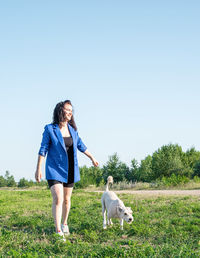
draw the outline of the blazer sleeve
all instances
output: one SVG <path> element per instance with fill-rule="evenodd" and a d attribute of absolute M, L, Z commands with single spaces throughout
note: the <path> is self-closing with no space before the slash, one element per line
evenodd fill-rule
<path fill-rule="evenodd" d="M 49 131 L 47 125 L 44 128 L 43 136 L 42 139 L 41 146 L 39 150 L 38 154 L 45 157 L 49 149 L 50 143 L 50 138 Z"/>
<path fill-rule="evenodd" d="M 84 152 L 86 151 L 87 147 L 86 146 L 81 139 L 78 134 L 77 132 L 77 138 L 78 136 L 77 143 L 77 147 L 79 151 Z"/>

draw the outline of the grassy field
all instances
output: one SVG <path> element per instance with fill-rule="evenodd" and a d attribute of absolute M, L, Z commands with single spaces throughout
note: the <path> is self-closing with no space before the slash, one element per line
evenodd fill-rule
<path fill-rule="evenodd" d="M 54 233 L 54 227 L 51 212 L 51 197 L 49 189 L 41 190 L 28 190 L 20 191 L 0 190 L 0 256 L 25 257 L 44 257 L 48 256 L 55 257 L 156 257 L 200 257 L 200 210 L 199 197 L 157 196 L 153 197 L 127 194 L 123 194 L 119 195 L 126 205 L 132 207 L 135 221 L 130 225 L 124 223 L 124 231 L 120 230 L 118 221 L 115 219 L 113 227 L 103 231 L 102 224 L 101 205 L 100 201 L 101 193 L 90 193 L 83 190 L 74 190 L 72 197 L 72 205 L 68 223 L 70 228 L 71 234 L 65 243 L 59 241 Z"/>

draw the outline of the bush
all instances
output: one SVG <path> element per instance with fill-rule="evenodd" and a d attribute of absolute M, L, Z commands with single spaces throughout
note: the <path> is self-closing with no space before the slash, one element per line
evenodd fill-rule
<path fill-rule="evenodd" d="M 185 176 L 177 175 L 173 174 L 169 177 L 165 177 L 164 175 L 161 179 L 156 180 L 156 182 L 158 185 L 165 186 L 172 186 L 183 185 L 189 182 L 189 178 Z"/>
<path fill-rule="evenodd" d="M 74 185 L 74 188 L 84 188 L 89 186 L 90 185 L 95 185 L 99 186 L 103 182 L 102 171 L 99 167 L 92 167 L 82 166 L 84 167 L 80 167 L 80 174 L 81 180 Z"/>
<path fill-rule="evenodd" d="M 195 183 L 199 183 L 200 181 L 200 177 L 198 176 L 194 176 L 193 180 L 194 180 Z"/>
<path fill-rule="evenodd" d="M 42 186 L 46 186 L 48 189 L 48 184 L 46 180 L 41 180 L 40 183 L 36 182 L 33 182 L 33 185 L 36 185 L 42 187 Z"/>
<path fill-rule="evenodd" d="M 20 179 L 19 184 L 18 182 L 18 187 L 30 187 L 31 185 L 31 183 L 23 177 L 24 178 Z"/>
<path fill-rule="evenodd" d="M 0 187 L 5 187 L 7 184 L 6 179 L 2 176 L 0 176 Z"/>

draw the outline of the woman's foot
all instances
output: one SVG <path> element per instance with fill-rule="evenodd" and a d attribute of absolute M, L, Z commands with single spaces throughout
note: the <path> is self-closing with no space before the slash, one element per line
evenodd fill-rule
<path fill-rule="evenodd" d="M 61 240 L 65 242 L 66 240 L 62 231 L 60 229 L 57 233 L 56 231 L 56 235 L 58 235 L 60 239 Z"/>
<path fill-rule="evenodd" d="M 61 224 L 61 228 L 63 233 L 65 234 L 63 235 L 70 235 L 69 228 L 67 224 Z"/>

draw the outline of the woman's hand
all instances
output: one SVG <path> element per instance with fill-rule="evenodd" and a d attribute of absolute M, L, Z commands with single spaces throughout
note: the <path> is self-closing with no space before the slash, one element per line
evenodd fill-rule
<path fill-rule="evenodd" d="M 40 181 L 42 177 L 42 168 L 41 170 L 43 159 L 44 161 L 44 156 L 38 155 L 38 159 L 36 168 L 35 177 L 36 181 L 39 182 L 40 182 Z"/>
<path fill-rule="evenodd" d="M 39 169 L 37 169 L 35 173 L 35 178 L 37 182 L 41 182 L 40 181 L 42 177 L 42 171 Z"/>
<path fill-rule="evenodd" d="M 99 162 L 94 158 L 90 152 L 86 149 L 86 151 L 84 153 L 86 156 L 90 158 L 94 166 L 97 167 L 99 164 Z"/>
<path fill-rule="evenodd" d="M 92 158 L 92 162 L 95 167 L 98 167 L 99 163 L 98 162 L 95 158 Z"/>

